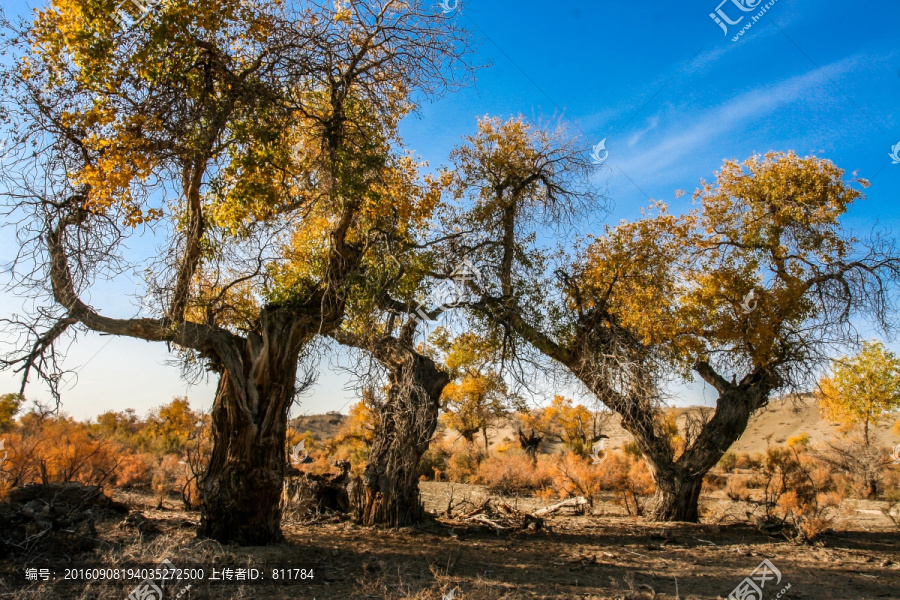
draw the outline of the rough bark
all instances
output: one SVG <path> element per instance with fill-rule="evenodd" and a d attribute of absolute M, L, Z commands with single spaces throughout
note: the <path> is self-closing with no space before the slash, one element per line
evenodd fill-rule
<path fill-rule="evenodd" d="M 390 388 L 381 415 L 381 428 L 377 431 L 363 476 L 360 502 L 355 508 L 356 520 L 365 525 L 405 526 L 419 522 L 424 515 L 418 487 L 418 465 L 437 427 L 440 394 L 449 381 L 448 375 L 439 369 L 432 360 L 407 348 L 406 356 L 394 363 L 389 376 Z"/>
<path fill-rule="evenodd" d="M 758 373 L 747 377 L 739 383 L 731 383 L 718 376 L 706 363 L 695 365 L 695 370 L 720 392 L 715 412 L 679 457 L 674 459 L 668 440 L 658 435 L 644 436 L 638 441 L 639 445 L 646 448 L 644 454 L 657 488 L 649 513 L 652 520 L 699 522 L 699 499 L 705 475 L 714 467 L 732 444 L 743 434 L 753 413 L 766 404 L 770 392 L 775 385 L 771 376 L 765 373 Z"/>
<path fill-rule="evenodd" d="M 245 343 L 231 347 L 232 351 L 220 350 L 223 369 L 212 413 L 213 449 L 210 463 L 201 483 L 201 522 L 198 534 L 222 542 L 246 545 L 263 545 L 282 541 L 280 500 L 286 468 L 285 448 L 288 413 L 296 392 L 299 353 L 315 333 L 310 324 L 293 311 L 282 309 L 264 309 L 258 325 L 258 333 L 250 333 Z"/>
<path fill-rule="evenodd" d="M 354 517 L 361 524 L 374 525 L 403 526 L 419 522 L 424 514 L 418 487 L 418 465 L 436 430 L 442 392 L 451 379 L 431 358 L 417 352 L 411 340 L 412 330 L 407 328 L 399 338 L 387 336 L 372 341 L 344 332 L 337 332 L 331 335 L 340 343 L 366 349 L 389 371 L 388 397 L 381 410 L 380 421 L 360 484 L 352 497 Z"/>
<path fill-rule="evenodd" d="M 672 472 L 656 473 L 657 489 L 649 507 L 649 517 L 656 521 L 699 522 L 699 499 L 702 489 L 704 475 L 686 475 L 675 468 Z"/>

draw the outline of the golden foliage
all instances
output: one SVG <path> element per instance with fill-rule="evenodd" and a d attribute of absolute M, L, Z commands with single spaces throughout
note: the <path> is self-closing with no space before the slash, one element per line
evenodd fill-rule
<path fill-rule="evenodd" d="M 627 330 L 632 331 L 646 344 L 665 352 L 687 374 L 693 365 L 715 351 L 739 352 L 742 361 L 755 365 L 766 364 L 782 351 L 786 332 L 818 314 L 808 294 L 808 280 L 814 273 L 812 265 L 846 258 L 853 240 L 844 236 L 838 218 L 863 194 L 843 182 L 843 172 L 827 160 L 799 157 L 792 153 L 772 153 L 743 162 L 726 161 L 714 184 L 704 182 L 694 197 L 700 208 L 682 216 L 669 215 L 666 205 L 657 203 L 643 219 L 608 228 L 603 236 L 594 239 L 583 254 L 578 278 L 581 295 L 569 299 L 583 308 L 597 307 L 613 315 Z M 857 180 L 864 188 L 868 182 Z"/>
<path fill-rule="evenodd" d="M 833 422 L 849 424 L 861 424 L 875 423 L 880 420 L 888 413 L 900 410 L 900 358 L 877 341 L 864 343 L 860 352 L 852 357 L 845 357 L 833 362 L 831 375 L 821 378 L 817 398 L 824 415 Z"/>

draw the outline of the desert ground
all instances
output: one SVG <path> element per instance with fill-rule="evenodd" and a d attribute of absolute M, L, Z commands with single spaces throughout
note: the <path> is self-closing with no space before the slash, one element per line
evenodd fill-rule
<path fill-rule="evenodd" d="M 884 513 L 885 502 L 847 501 L 832 529 L 813 545 L 799 545 L 758 530 L 745 519 L 750 506 L 711 494 L 702 500 L 702 524 L 658 524 L 627 516 L 621 507 L 604 501 L 587 514 L 577 514 L 567 507 L 546 518 L 542 527 L 515 530 L 463 523 L 459 518 L 490 496 L 480 486 L 427 482 L 422 484 L 423 500 L 432 516 L 420 526 L 398 529 L 365 529 L 337 516 L 313 522 L 286 522 L 284 544 L 263 548 L 227 547 L 195 538 L 192 529 L 199 515 L 179 509 L 174 501 L 157 510 L 151 497 L 123 492 L 115 497 L 147 517 L 136 526 L 125 525 L 121 517 L 104 520 L 96 533 L 104 541 L 96 551 L 80 556 L 52 556 L 5 567 L 0 598 L 125 599 L 136 582 L 77 584 L 60 581 L 63 569 L 81 564 L 117 566 L 127 563 L 155 564 L 167 558 L 179 568 L 257 568 L 268 573 L 274 568 L 311 570 L 313 578 L 292 583 L 256 582 L 193 583 L 181 596 L 174 596 L 189 583 L 179 582 L 171 596 L 192 599 L 426 599 L 483 600 L 514 599 L 724 599 L 767 558 L 780 572 L 780 581 L 765 584 L 763 598 L 770 600 L 790 584 L 780 599 L 900 599 L 900 528 Z M 23 569 L 49 563 L 58 581 L 22 585 Z M 535 498 L 495 498 L 491 499 L 526 512 L 544 506 Z"/>
<path fill-rule="evenodd" d="M 532 492 L 506 496 L 484 485 L 423 480 L 419 483 L 427 519 L 413 527 L 375 528 L 354 524 L 347 515 L 327 511 L 298 517 L 288 510 L 283 523 L 284 543 L 267 547 L 224 546 L 195 536 L 200 514 L 187 509 L 175 492 L 162 500 L 146 488 L 104 488 L 101 503 L 77 507 L 90 512 L 96 528 L 59 527 L 40 533 L 60 542 L 35 544 L 32 550 L 0 558 L 0 599 L 125 600 L 257 599 L 340 600 L 682 599 L 736 598 L 745 600 L 822 599 L 900 599 L 900 506 L 891 487 L 883 500 L 843 499 L 813 542 L 801 543 L 770 527 L 762 517 L 761 490 L 751 485 L 738 500 L 723 482 L 728 478 L 752 479 L 751 470 L 736 468 L 703 488 L 700 524 L 659 524 L 633 514 L 614 491 L 599 494 L 591 505 L 551 498 Z M 835 425 L 822 418 L 815 403 L 796 398 L 777 401 L 753 418 L 744 436 L 731 450 L 751 455 L 806 433 L 813 444 L 826 443 L 835 434 Z M 154 596 L 138 593 L 142 577 L 81 569 L 154 568 L 162 564 L 186 571 Z M 293 428 L 311 431 L 318 440 L 332 437 L 347 417 L 333 413 L 295 419 Z M 760 596 L 732 593 L 762 566 L 766 567 Z M 500 424 L 489 433 L 492 450 L 516 436 L 511 422 Z M 605 426 L 613 450 L 630 439 L 613 418 Z M 873 432 L 883 444 L 893 446 L 899 440 L 888 428 L 896 419 L 888 419 Z M 47 503 L 43 498 L 19 508 L 39 522 Z M 238 575 L 239 569 L 257 569 L 253 582 Z M 541 452 L 551 455 L 561 450 L 548 443 Z M 445 428 L 443 438 L 452 440 L 458 434 Z M 690 410 L 681 410 L 677 419 L 685 420 Z M 28 569 L 41 574 L 29 581 Z"/>

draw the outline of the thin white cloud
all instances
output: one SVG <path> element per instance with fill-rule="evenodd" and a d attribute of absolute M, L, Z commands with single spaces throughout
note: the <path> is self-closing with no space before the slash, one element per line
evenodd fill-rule
<path fill-rule="evenodd" d="M 858 57 L 851 57 L 834 63 L 823 68 L 828 78 L 817 68 L 780 82 L 748 91 L 718 106 L 703 111 L 702 116 L 686 123 L 684 119 L 678 119 L 672 127 L 660 131 L 659 140 L 654 146 L 643 146 L 641 151 L 635 154 L 629 154 L 627 148 L 620 152 L 613 151 L 610 163 L 620 168 L 631 176 L 646 179 L 655 178 L 662 171 L 679 163 L 689 167 L 693 164 L 691 157 L 728 133 L 744 127 L 749 123 L 763 119 L 783 107 L 808 96 L 813 89 L 825 85 L 830 85 L 829 78 L 833 80 L 850 71 L 858 61 Z"/>
<path fill-rule="evenodd" d="M 648 133 L 658 128 L 660 120 L 659 115 L 646 119 L 647 126 L 628 137 L 628 146 L 634 146 Z"/>

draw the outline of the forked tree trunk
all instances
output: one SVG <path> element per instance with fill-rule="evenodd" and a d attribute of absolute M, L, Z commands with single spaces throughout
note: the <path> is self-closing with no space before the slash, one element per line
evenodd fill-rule
<path fill-rule="evenodd" d="M 699 522 L 699 500 L 705 475 L 716 465 L 728 449 L 745 431 L 751 415 L 766 403 L 771 389 L 776 387 L 769 375 L 759 374 L 746 377 L 740 384 L 729 383 L 701 366 L 701 374 L 705 374 L 720 392 L 716 409 L 709 420 L 702 425 L 681 456 L 676 459 L 669 439 L 656 433 L 651 413 L 624 413 L 623 425 L 634 437 L 645 458 L 657 488 L 649 507 L 649 517 L 655 521 Z"/>
<path fill-rule="evenodd" d="M 289 314 L 264 313 L 260 328 L 262 334 L 251 334 L 242 348 L 232 348 L 233 352 L 226 353 L 225 368 L 221 376 L 212 413 L 213 448 L 209 464 L 200 484 L 201 518 L 198 535 L 226 543 L 245 545 L 265 545 L 281 542 L 281 495 L 286 466 L 285 446 L 288 412 L 296 392 L 296 379 L 299 350 L 307 338 Z"/>
<path fill-rule="evenodd" d="M 383 347 L 375 352 L 376 357 L 390 368 L 388 397 L 381 414 L 380 427 L 375 436 L 354 508 L 356 520 L 365 525 L 405 526 L 419 522 L 424 515 L 418 487 L 418 468 L 421 457 L 427 449 L 437 426 L 440 395 L 449 381 L 447 374 L 437 368 L 432 360 L 406 347 L 399 357 L 395 346 L 389 354 Z"/>

